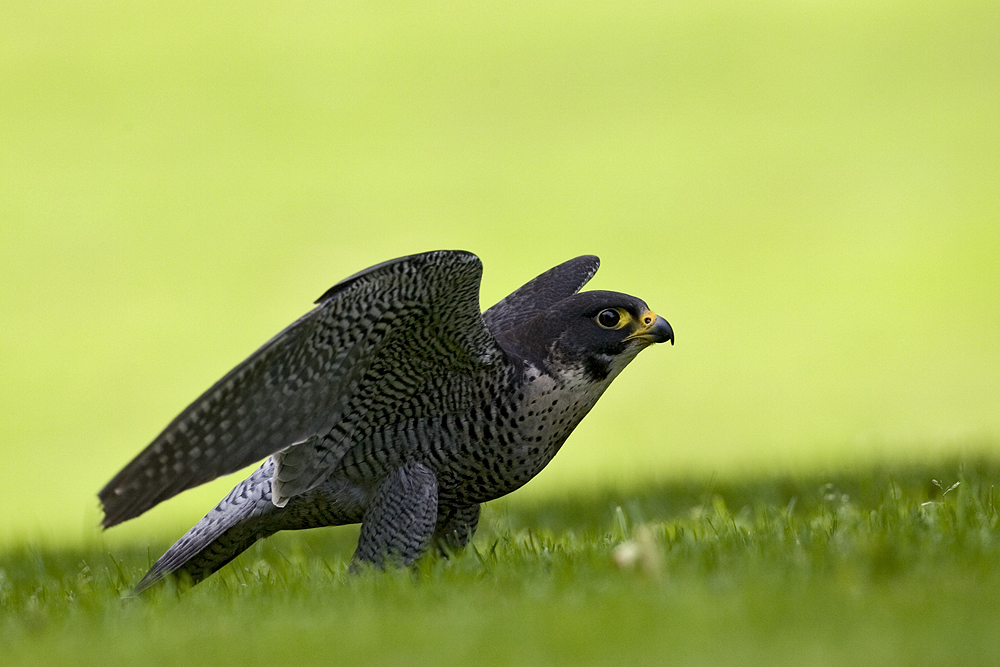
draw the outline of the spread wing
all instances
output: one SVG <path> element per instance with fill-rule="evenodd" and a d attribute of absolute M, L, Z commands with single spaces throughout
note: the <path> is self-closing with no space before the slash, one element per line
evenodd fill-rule
<path fill-rule="evenodd" d="M 457 251 L 439 251 L 396 259 L 367 269 L 337 284 L 319 299 L 317 307 L 266 343 L 185 409 L 157 438 L 98 493 L 105 512 L 103 526 L 109 527 L 136 516 L 180 492 L 229 473 L 293 445 L 321 438 L 331 431 L 358 400 L 358 392 L 381 392 L 387 395 L 372 398 L 374 403 L 402 401 L 432 384 L 436 386 L 463 384 L 503 356 L 483 322 L 478 302 L 482 265 L 474 254 Z"/>
<path fill-rule="evenodd" d="M 578 292 L 593 276 L 598 270 L 600 262 L 598 256 L 586 255 L 562 263 L 540 275 L 512 293 L 482 314 L 488 329 L 496 335 L 515 329 L 560 301 Z"/>

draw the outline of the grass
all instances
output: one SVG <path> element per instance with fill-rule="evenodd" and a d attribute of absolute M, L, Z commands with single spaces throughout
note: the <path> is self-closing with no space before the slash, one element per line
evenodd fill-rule
<path fill-rule="evenodd" d="M 166 544 L 128 549 L 18 547 L 0 555 L 0 639 L 7 664 L 213 664 L 276 659 L 289 664 L 629 664 L 740 665 L 825 664 L 995 664 L 1000 655 L 1000 576 L 1000 494 L 992 482 L 1000 477 L 998 460 L 857 471 L 851 474 L 760 479 L 738 484 L 700 481 L 622 493 L 609 491 L 536 505 L 510 498 L 489 505 L 473 547 L 449 559 L 428 558 L 413 570 L 346 574 L 356 528 L 331 529 L 282 535 L 258 545 L 205 583 L 184 592 L 168 584 L 136 599 L 127 591 Z"/>

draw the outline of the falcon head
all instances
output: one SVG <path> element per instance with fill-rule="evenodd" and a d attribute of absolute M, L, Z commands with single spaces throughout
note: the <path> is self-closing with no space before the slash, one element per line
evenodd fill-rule
<path fill-rule="evenodd" d="M 572 295 L 556 303 L 501 338 L 501 344 L 528 362 L 556 375 L 584 373 L 589 381 L 610 381 L 643 349 L 653 343 L 674 342 L 674 332 L 666 320 L 652 312 L 642 300 L 623 293 L 595 290 Z"/>

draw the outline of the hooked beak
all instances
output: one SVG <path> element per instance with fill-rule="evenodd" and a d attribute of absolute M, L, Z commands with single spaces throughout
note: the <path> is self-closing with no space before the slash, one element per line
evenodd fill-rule
<path fill-rule="evenodd" d="M 638 338 L 651 343 L 662 343 L 668 341 L 673 345 L 674 343 L 674 333 L 669 323 L 663 318 L 648 310 L 640 319 L 642 325 L 632 334 L 627 337 L 627 340 Z"/>

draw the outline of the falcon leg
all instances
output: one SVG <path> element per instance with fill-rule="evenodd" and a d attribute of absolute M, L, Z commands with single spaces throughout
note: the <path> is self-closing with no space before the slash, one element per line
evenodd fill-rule
<path fill-rule="evenodd" d="M 477 528 L 480 514 L 480 504 L 464 506 L 441 508 L 437 518 L 437 523 L 433 537 L 434 543 L 443 554 L 453 553 L 463 548 L 473 536 Z"/>
<path fill-rule="evenodd" d="M 354 556 L 355 563 L 369 563 L 382 568 L 388 563 L 410 564 L 426 552 L 433 537 L 437 520 L 438 493 L 436 474 L 419 462 L 409 462 L 388 475 L 379 487 L 363 518 L 358 546 Z"/>
<path fill-rule="evenodd" d="M 356 523 L 362 518 L 365 492 L 338 479 L 330 479 L 307 494 L 290 499 L 285 507 L 275 507 L 272 501 L 271 484 L 275 463 L 270 457 L 253 474 L 238 485 L 212 510 L 162 555 L 135 587 L 135 593 L 141 592 L 171 573 L 196 584 L 224 566 L 254 543 L 279 531 Z"/>

